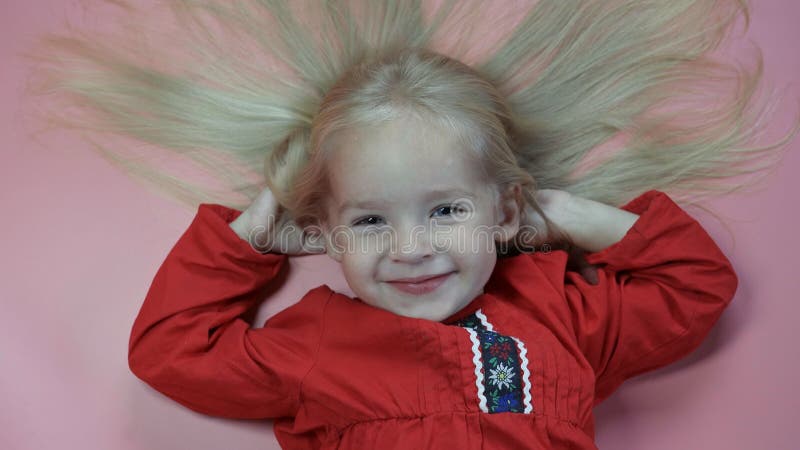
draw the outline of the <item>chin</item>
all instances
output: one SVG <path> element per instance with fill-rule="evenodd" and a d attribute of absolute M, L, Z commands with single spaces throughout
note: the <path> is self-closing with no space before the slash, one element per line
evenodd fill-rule
<path fill-rule="evenodd" d="M 436 311 L 420 311 L 412 317 L 424 319 L 438 322 L 448 317 L 458 310 L 453 310 L 452 312 L 448 311 L 434 310 Z"/>

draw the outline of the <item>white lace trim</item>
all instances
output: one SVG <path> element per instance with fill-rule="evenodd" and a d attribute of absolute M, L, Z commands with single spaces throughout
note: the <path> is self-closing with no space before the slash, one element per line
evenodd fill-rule
<path fill-rule="evenodd" d="M 528 414 L 532 412 L 532 404 L 530 374 L 528 367 L 527 350 L 523 342 L 518 338 L 512 337 L 517 344 L 519 350 L 520 364 L 522 368 L 524 385 L 523 391 L 524 397 L 524 404 L 525 406 L 524 413 Z"/>
<path fill-rule="evenodd" d="M 471 340 L 473 344 L 472 348 L 473 354 L 473 362 L 475 366 L 476 384 L 479 401 L 479 406 L 482 412 L 488 413 L 487 400 L 484 394 L 484 382 L 483 365 L 481 359 L 481 354 L 479 346 L 480 343 L 476 331 L 467 327 L 463 327 L 468 331 Z"/>

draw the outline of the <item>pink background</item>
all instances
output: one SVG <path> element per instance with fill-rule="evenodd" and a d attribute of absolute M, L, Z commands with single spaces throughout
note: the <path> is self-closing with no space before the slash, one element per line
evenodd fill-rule
<path fill-rule="evenodd" d="M 221 448 L 256 449 L 278 448 L 268 421 L 234 421 L 208 417 L 191 412 L 144 385 L 128 371 L 126 357 L 129 329 L 158 266 L 195 214 L 140 187 L 97 156 L 75 137 L 62 135 L 37 143 L 29 135 L 30 126 L 23 117 L 26 66 L 17 55 L 35 35 L 58 28 L 66 15 L 81 13 L 81 3 L 75 0 L 3 1 L 0 5 L 0 133 L 0 208 L 3 212 L 0 241 L 0 449 L 217 449 Z M 632 379 L 596 411 L 600 449 L 797 449 L 795 434 L 800 411 L 798 347 L 795 336 L 800 280 L 794 269 L 799 248 L 796 230 L 800 141 L 794 141 L 781 168 L 760 192 L 717 200 L 713 205 L 728 221 L 732 235 L 709 216 L 696 214 L 732 261 L 741 277 L 736 299 L 702 347 L 686 359 L 666 369 Z M 764 49 L 766 83 L 786 91 L 766 139 L 784 133 L 798 109 L 800 54 L 795 47 L 800 40 L 800 3 L 793 0 L 762 0 L 754 2 L 749 37 Z M 289 277 L 276 298 L 261 309 L 262 318 L 300 297 L 308 288 L 324 283 L 342 291 L 347 289 L 334 263 L 324 255 L 293 259 Z"/>

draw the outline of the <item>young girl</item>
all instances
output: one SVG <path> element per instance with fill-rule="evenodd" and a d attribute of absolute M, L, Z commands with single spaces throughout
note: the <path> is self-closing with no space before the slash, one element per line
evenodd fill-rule
<path fill-rule="evenodd" d="M 244 212 L 206 203 L 161 266 L 132 330 L 129 362 L 134 373 L 156 389 L 197 412 L 226 417 L 275 419 L 275 434 L 283 448 L 420 449 L 424 448 L 595 449 L 592 408 L 631 376 L 673 362 L 698 346 L 734 295 L 738 280 L 728 261 L 702 228 L 661 192 L 651 190 L 619 209 L 557 191 L 547 192 L 544 212 L 582 248 L 589 249 L 588 262 L 599 265 L 595 286 L 568 269 L 566 252 L 528 253 L 499 260 L 491 238 L 514 236 L 522 220 L 518 184 L 505 185 L 495 172 L 482 173 L 496 161 L 477 162 L 458 134 L 403 106 L 389 105 L 398 117 L 379 124 L 355 126 L 329 141 L 325 206 L 326 252 L 340 263 L 356 299 L 334 292 L 326 284 L 310 291 L 299 302 L 269 319 L 263 328 L 252 329 L 239 317 L 263 299 L 259 294 L 283 266 L 287 256 L 274 250 L 263 254 L 252 248 L 249 237 L 264 232 L 263 246 L 280 245 L 283 253 L 301 254 L 304 243 L 296 230 L 275 228 L 276 202 L 268 189 Z"/>
<path fill-rule="evenodd" d="M 443 6 L 427 26 L 417 2 L 345 2 L 326 2 L 306 11 L 320 14 L 326 27 L 299 26 L 285 1 L 262 1 L 257 9 L 176 1 L 176 10 L 203 23 L 195 7 L 254 38 L 265 38 L 266 11 L 278 36 L 258 40 L 288 63 L 300 81 L 281 80 L 287 92 L 256 83 L 245 57 L 216 53 L 196 70 L 217 84 L 111 56 L 101 43 L 62 41 L 62 46 L 102 69 L 70 85 L 104 119 L 102 126 L 172 148 L 219 148 L 246 165 L 265 159 L 265 184 L 243 212 L 217 203 L 201 203 L 196 217 L 160 267 L 133 327 L 129 351 L 130 370 L 157 390 L 196 411 L 227 418 L 275 418 L 275 434 L 284 448 L 503 448 L 595 448 L 592 409 L 628 378 L 678 360 L 701 343 L 736 292 L 737 278 L 727 259 L 700 225 L 659 188 L 702 194 L 711 190 L 709 169 L 721 178 L 770 166 L 752 163 L 777 147 L 741 148 L 761 116 L 750 111 L 756 75 L 727 102 L 718 98 L 720 119 L 692 127 L 680 119 L 704 117 L 710 113 L 671 103 L 669 112 L 659 110 L 668 96 L 697 91 L 702 80 L 720 68 L 705 57 L 741 10 L 740 2 L 540 1 L 486 63 L 475 67 L 426 46 L 455 5 Z M 320 286 L 255 330 L 242 317 L 260 302 L 289 255 L 323 252 L 340 263 L 354 298 Z M 632 135 L 619 154 L 598 161 L 588 152 L 624 129 Z M 236 182 L 239 175 L 211 156 L 195 158 Z M 165 178 L 184 195 L 205 191 Z M 115 157 L 130 169 L 154 176 L 118 153 Z M 220 48 L 207 45 L 200 54 L 207 56 Z M 305 29 L 323 33 L 316 42 Z"/>

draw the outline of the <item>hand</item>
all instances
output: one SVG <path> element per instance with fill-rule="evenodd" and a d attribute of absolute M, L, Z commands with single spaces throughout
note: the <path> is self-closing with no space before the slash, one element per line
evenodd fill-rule
<path fill-rule="evenodd" d="M 300 255 L 320 253 L 324 253 L 325 249 L 321 234 L 309 234 L 288 217 L 275 198 L 269 188 L 265 188 L 239 217 L 229 224 L 239 237 L 246 241 L 257 251 L 261 253 L 269 252 L 290 255 Z"/>
<path fill-rule="evenodd" d="M 569 253 L 567 263 L 567 271 L 577 272 L 590 284 L 597 285 L 598 283 L 597 267 L 589 263 L 588 262 L 585 257 L 586 251 L 576 246 L 573 246 L 568 249 Z"/>
<path fill-rule="evenodd" d="M 530 205 L 526 205 L 521 218 L 520 227 L 520 234 L 522 237 L 522 244 L 527 247 L 531 247 L 537 249 L 546 244 L 549 248 L 558 247 L 565 242 L 558 240 L 558 234 L 554 230 L 550 230 L 542 215 L 531 207 Z M 536 201 L 539 207 L 549 220 L 557 224 L 572 196 L 569 192 L 553 189 L 541 189 L 536 192 Z"/>
<path fill-rule="evenodd" d="M 548 228 L 547 224 L 541 215 L 528 205 L 523 216 L 521 226 L 531 227 L 530 238 L 523 241 L 523 245 L 527 247 L 533 247 L 534 251 L 542 249 L 546 251 L 555 248 L 562 248 L 568 252 L 567 270 L 579 273 L 588 282 L 593 285 L 598 284 L 597 268 L 586 261 L 585 257 L 586 251 L 559 238 L 558 234 Z M 573 196 L 565 191 L 550 189 L 542 189 L 536 192 L 536 201 L 542 211 L 555 226 L 559 226 L 565 219 L 569 203 L 573 200 Z M 562 233 L 567 233 L 562 228 Z"/>

